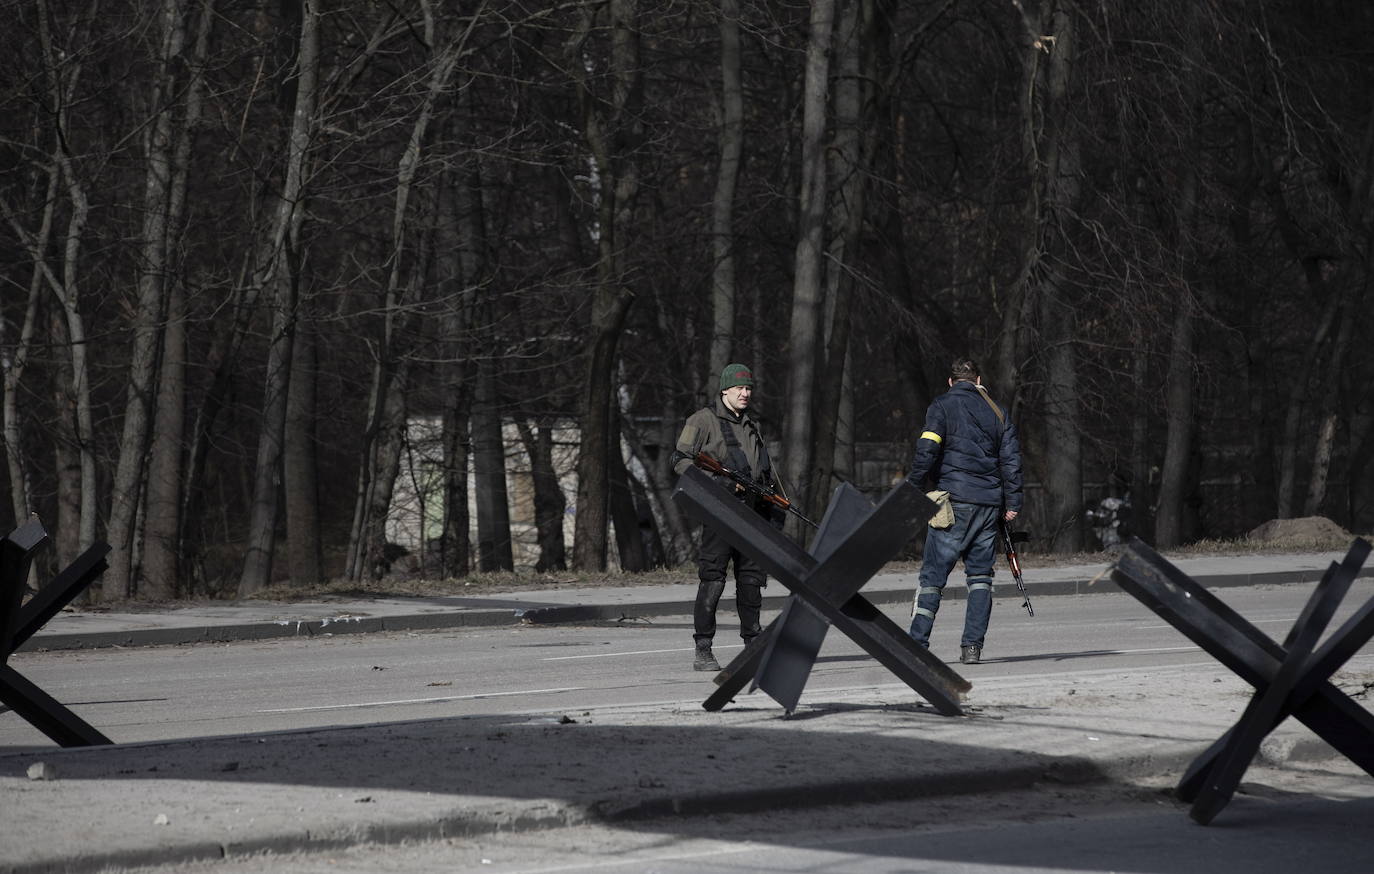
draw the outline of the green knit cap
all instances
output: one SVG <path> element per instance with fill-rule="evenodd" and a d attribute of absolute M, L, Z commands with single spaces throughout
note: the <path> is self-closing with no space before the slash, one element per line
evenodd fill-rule
<path fill-rule="evenodd" d="M 726 366 L 722 371 L 719 382 L 719 391 L 724 391 L 735 386 L 746 386 L 753 387 L 754 379 L 751 370 L 744 364 L 733 363 Z"/>

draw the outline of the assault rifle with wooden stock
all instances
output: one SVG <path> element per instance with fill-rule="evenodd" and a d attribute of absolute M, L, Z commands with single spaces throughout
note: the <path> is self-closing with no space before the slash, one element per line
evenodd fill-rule
<path fill-rule="evenodd" d="M 1018 591 L 1023 597 L 1023 606 L 1031 618 L 1035 615 L 1023 581 L 1018 555 L 1014 544 L 1031 539 L 1030 534 L 1024 531 L 1011 531 L 1008 523 L 999 515 L 998 522 L 1008 564 Z"/>
<path fill-rule="evenodd" d="M 698 452 L 694 459 L 696 466 L 710 473 L 722 475 L 728 478 L 738 486 L 761 499 L 795 516 L 803 522 L 814 528 L 819 527 L 794 507 L 791 501 L 766 486 L 756 482 L 744 474 L 727 468 L 712 456 L 704 452 Z"/>

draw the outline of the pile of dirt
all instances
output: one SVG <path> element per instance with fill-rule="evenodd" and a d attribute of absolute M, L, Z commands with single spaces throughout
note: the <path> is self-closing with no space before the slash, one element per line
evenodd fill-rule
<path fill-rule="evenodd" d="M 1273 519 L 1259 525 L 1247 535 L 1248 541 L 1296 547 L 1322 547 L 1334 549 L 1344 548 L 1352 541 L 1353 535 L 1328 518 L 1317 516 L 1290 519 Z"/>

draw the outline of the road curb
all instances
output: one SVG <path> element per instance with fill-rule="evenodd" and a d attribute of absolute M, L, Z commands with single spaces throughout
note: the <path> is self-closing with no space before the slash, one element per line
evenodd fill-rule
<path fill-rule="evenodd" d="M 344 634 L 360 634 L 393 631 L 407 631 L 506 626 L 520 623 L 519 610 L 502 609 L 440 613 L 407 614 L 384 617 L 363 617 L 343 616 L 319 619 L 279 620 L 179 627 L 37 634 L 16 651 L 23 652 L 91 649 L 115 647 L 160 646 L 296 638 L 323 637 Z"/>

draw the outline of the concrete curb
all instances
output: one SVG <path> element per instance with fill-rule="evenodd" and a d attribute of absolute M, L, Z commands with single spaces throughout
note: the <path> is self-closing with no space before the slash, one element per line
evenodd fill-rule
<path fill-rule="evenodd" d="M 18 648 L 17 652 L 91 649 L 112 647 L 161 646 L 189 644 L 323 636 L 345 634 L 475 627 L 509 626 L 520 622 L 518 609 L 495 609 L 400 615 L 384 617 L 343 617 L 305 620 L 283 620 L 108 631 L 38 634 Z"/>

